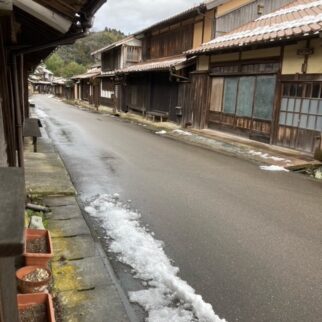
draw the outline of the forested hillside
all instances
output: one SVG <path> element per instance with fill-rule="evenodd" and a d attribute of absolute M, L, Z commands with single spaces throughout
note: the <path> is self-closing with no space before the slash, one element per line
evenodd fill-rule
<path fill-rule="evenodd" d="M 75 44 L 61 47 L 52 54 L 45 62 L 48 68 L 53 72 L 55 76 L 71 77 L 71 76 L 85 72 L 87 68 L 91 66 L 94 62 L 90 54 L 94 51 L 98 49 L 121 39 L 126 36 L 123 33 L 114 29 L 110 29 L 106 28 L 104 31 L 96 32 L 92 32 L 87 36 L 75 42 Z"/>

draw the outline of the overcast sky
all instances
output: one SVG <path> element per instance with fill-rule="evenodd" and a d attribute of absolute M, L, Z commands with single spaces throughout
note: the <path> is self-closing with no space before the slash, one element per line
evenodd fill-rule
<path fill-rule="evenodd" d="M 171 16 L 189 8 L 196 4 L 199 4 L 203 0 L 126 0 L 109 0 L 99 10 L 96 15 L 94 23 L 94 30 L 98 31 L 102 30 L 106 27 L 120 30 L 126 34 L 129 34 L 140 30 L 158 21 Z"/>

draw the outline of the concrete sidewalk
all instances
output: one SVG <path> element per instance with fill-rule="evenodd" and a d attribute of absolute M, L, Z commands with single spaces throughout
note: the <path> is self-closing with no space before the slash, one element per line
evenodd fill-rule
<path fill-rule="evenodd" d="M 26 170 L 26 188 L 31 199 L 36 199 L 51 209 L 50 213 L 46 215 L 48 226 L 52 236 L 54 251 L 54 258 L 51 264 L 53 276 L 53 285 L 52 292 L 56 305 L 57 321 L 80 322 L 124 322 L 136 320 L 125 295 L 118 284 L 110 265 L 100 245 L 91 234 L 75 198 L 75 190 L 62 161 L 54 148 L 50 139 L 43 133 L 45 137 L 39 140 L 38 153 L 32 153 L 31 141 L 26 141 L 25 158 Z"/>

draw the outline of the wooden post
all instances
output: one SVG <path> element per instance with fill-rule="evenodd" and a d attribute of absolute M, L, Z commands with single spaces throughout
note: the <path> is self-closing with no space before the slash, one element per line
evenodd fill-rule
<path fill-rule="evenodd" d="M 15 257 L 5 257 L 0 259 L 0 306 L 1 304 L 0 311 L 0 322 L 18 322 L 19 320 L 18 312 L 17 307 L 17 298 L 16 294 L 17 294 L 16 290 L 17 288 L 16 284 L 15 269 Z"/>
<path fill-rule="evenodd" d="M 0 168 L 0 218 L 2 225 L 2 232 L 0 236 L 0 322 L 18 322 L 19 320 L 16 294 L 17 290 L 15 274 L 15 258 L 23 253 L 24 204 L 25 198 L 25 192 L 24 173 L 23 169 L 17 168 Z"/>
<path fill-rule="evenodd" d="M 14 101 L 15 106 L 16 118 L 17 138 L 18 148 L 18 163 L 19 167 L 24 167 L 23 147 L 22 126 L 21 104 L 20 100 L 19 89 L 18 73 L 17 66 L 17 58 L 14 54 L 12 57 L 13 84 L 13 90 L 15 98 L 15 103 Z"/>

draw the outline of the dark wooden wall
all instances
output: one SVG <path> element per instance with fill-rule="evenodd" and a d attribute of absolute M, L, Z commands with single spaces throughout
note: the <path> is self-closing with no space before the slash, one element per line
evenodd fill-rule
<path fill-rule="evenodd" d="M 82 80 L 81 81 L 81 99 L 84 100 L 89 101 L 90 93 L 90 88 L 89 81 L 88 79 L 84 79 Z"/>
<path fill-rule="evenodd" d="M 176 122 L 177 120 L 175 108 L 178 103 L 178 83 L 169 80 L 169 72 L 163 72 L 161 73 L 153 73 L 151 77 L 151 103 L 149 107 L 151 111 L 155 110 L 167 112 L 169 113 L 169 120 Z"/>
<path fill-rule="evenodd" d="M 169 71 L 161 72 L 139 73 L 129 76 L 126 81 L 126 86 L 122 86 L 123 104 L 123 110 L 129 110 L 139 111 L 143 113 L 147 111 L 161 111 L 169 113 L 169 120 L 176 122 L 177 118 L 175 108 L 178 104 L 178 83 L 169 80 Z"/>
<path fill-rule="evenodd" d="M 139 111 L 144 113 L 147 109 L 149 104 L 150 98 L 150 84 L 149 86 L 150 75 L 147 73 L 136 73 L 138 74 L 133 74 L 129 76 L 126 80 L 126 84 L 123 88 L 124 94 L 123 108 L 122 109 L 126 111 L 130 109 L 130 110 Z"/>
<path fill-rule="evenodd" d="M 232 30 L 246 23 L 254 20 L 260 17 L 258 13 L 258 5 L 263 5 L 263 14 L 269 13 L 289 3 L 293 1 L 289 0 L 256 0 L 245 6 L 241 7 L 241 8 L 217 18 L 216 27 L 216 37 L 223 35 L 223 34 Z"/>
<path fill-rule="evenodd" d="M 206 127 L 206 122 L 208 114 L 209 105 L 210 97 L 209 84 L 210 80 L 207 73 L 200 73 L 196 72 L 191 74 L 191 82 L 185 83 L 181 83 L 179 91 L 178 105 L 182 106 L 183 111 L 182 122 L 183 126 L 189 123 L 195 128 L 202 128 Z"/>
<path fill-rule="evenodd" d="M 121 54 L 121 47 L 117 47 L 119 48 L 116 48 L 107 52 L 103 52 L 101 56 L 102 72 L 111 71 L 120 68 Z"/>
<path fill-rule="evenodd" d="M 193 42 L 193 34 L 194 26 L 193 22 L 186 25 L 179 26 L 175 29 L 166 31 L 159 34 L 154 35 L 150 34 L 145 37 L 143 41 L 143 59 L 154 59 L 162 57 L 165 57 L 182 54 L 185 51 L 192 48 Z"/>

